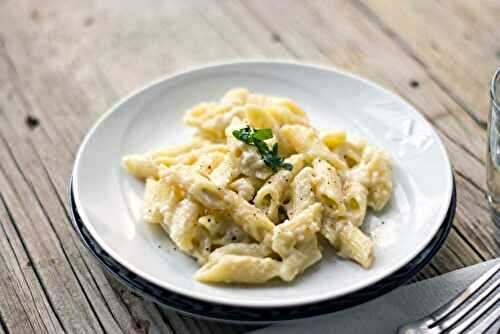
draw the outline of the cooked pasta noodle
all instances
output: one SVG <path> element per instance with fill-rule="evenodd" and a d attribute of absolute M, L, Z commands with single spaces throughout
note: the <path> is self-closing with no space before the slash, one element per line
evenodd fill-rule
<path fill-rule="evenodd" d="M 145 182 L 144 200 L 142 214 L 144 222 L 161 226 L 180 250 L 194 257 L 202 265 L 195 275 L 196 280 L 207 283 L 262 283 L 275 278 L 290 282 L 322 258 L 318 237 L 324 237 L 341 257 L 354 261 L 366 268 L 371 266 L 374 256 L 373 240 L 360 229 L 369 208 L 378 211 L 386 205 L 392 193 L 392 168 L 388 153 L 360 139 L 352 138 L 344 131 L 318 131 L 311 126 L 306 114 L 296 103 L 287 98 L 253 94 L 242 88 L 228 91 L 219 102 L 200 103 L 186 113 L 185 124 L 198 130 L 190 142 L 143 154 L 128 155 L 123 158 L 123 166 L 134 176 Z"/>

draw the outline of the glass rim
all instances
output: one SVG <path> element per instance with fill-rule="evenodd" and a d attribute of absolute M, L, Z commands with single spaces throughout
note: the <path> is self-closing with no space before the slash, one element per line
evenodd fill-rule
<path fill-rule="evenodd" d="M 500 111 L 500 102 L 497 98 L 496 89 L 497 91 L 497 84 L 500 80 L 500 67 L 498 67 L 495 72 L 491 81 L 490 88 L 490 93 L 491 101 L 495 109 Z"/>

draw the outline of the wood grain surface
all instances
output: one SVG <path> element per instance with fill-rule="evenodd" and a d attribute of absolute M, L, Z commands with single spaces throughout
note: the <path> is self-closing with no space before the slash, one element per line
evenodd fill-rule
<path fill-rule="evenodd" d="M 500 227 L 490 219 L 485 194 L 485 133 L 488 111 L 488 86 L 491 75 L 500 62 L 500 2 L 493 0 L 478 1 L 458 0 L 437 1 L 427 0 L 398 1 L 382 0 L 329 1 L 201 0 L 176 1 L 134 0 L 83 1 L 75 0 L 0 0 L 0 333 L 242 333 L 252 327 L 211 322 L 183 316 L 142 299 L 105 273 L 83 246 L 71 227 L 67 203 L 67 185 L 76 151 L 87 130 L 117 99 L 158 77 L 192 66 L 227 60 L 254 58 L 289 59 L 330 65 L 361 75 L 394 91 L 412 103 L 431 122 L 446 145 L 454 167 L 458 194 L 457 215 L 449 238 L 433 260 L 415 279 L 423 279 L 500 256 Z"/>

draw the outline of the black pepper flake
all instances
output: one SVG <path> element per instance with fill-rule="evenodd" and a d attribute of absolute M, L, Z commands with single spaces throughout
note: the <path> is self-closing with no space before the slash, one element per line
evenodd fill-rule
<path fill-rule="evenodd" d="M 208 222 L 211 222 L 211 218 L 208 218 Z"/>
<path fill-rule="evenodd" d="M 238 238 L 236 236 L 232 236 L 231 240 L 234 241 Z"/>
<path fill-rule="evenodd" d="M 273 182 L 269 181 L 266 183 L 270 184 Z"/>
<path fill-rule="evenodd" d="M 176 251 L 178 249 L 175 247 L 173 247 L 173 250 Z"/>

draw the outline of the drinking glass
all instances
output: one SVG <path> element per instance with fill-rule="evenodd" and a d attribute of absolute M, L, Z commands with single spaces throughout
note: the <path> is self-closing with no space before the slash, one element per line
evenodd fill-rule
<path fill-rule="evenodd" d="M 486 168 L 487 168 L 487 176 L 488 198 L 492 212 L 492 217 L 496 222 L 500 222 L 500 68 L 498 68 L 495 73 L 491 81 L 490 90 L 490 109 L 488 127 L 488 144 Z"/>

